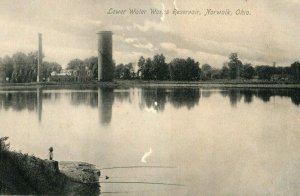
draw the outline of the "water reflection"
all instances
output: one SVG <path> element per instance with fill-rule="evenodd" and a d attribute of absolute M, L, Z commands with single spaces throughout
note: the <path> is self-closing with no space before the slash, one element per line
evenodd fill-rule
<path fill-rule="evenodd" d="M 237 104 L 237 103 L 241 101 L 243 94 L 242 95 L 241 91 L 237 90 L 230 90 L 226 91 L 227 90 L 219 92 L 225 97 L 229 97 L 230 102 L 231 106 L 235 107 Z"/>
<path fill-rule="evenodd" d="M 266 195 L 264 190 L 282 191 L 276 187 L 283 187 L 282 190 L 296 190 L 291 186 L 299 184 L 300 169 L 298 169 L 300 142 L 298 129 L 300 122 L 297 117 L 300 108 L 293 105 L 299 105 L 300 99 L 299 90 L 243 89 L 210 89 L 188 88 L 141 88 L 119 89 L 102 89 L 52 90 L 39 88 L 32 91 L 0 91 L 0 116 L 4 124 L 1 128 L 2 134 L 10 137 L 15 149 L 20 149 L 46 159 L 49 146 L 55 146 L 57 160 L 80 160 L 104 167 L 139 165 L 144 165 L 140 161 L 144 153 L 151 147 L 154 153 L 150 156 L 147 165 L 163 165 L 177 167 L 173 170 L 158 169 L 128 169 L 103 171 L 103 176 L 108 175 L 112 181 L 123 180 L 176 183 L 185 184 L 183 192 L 153 192 L 153 195 L 239 195 L 250 190 L 258 190 L 255 195 Z M 103 191 L 115 191 L 152 189 L 148 186 L 103 184 Z M 147 113 L 150 109 L 157 114 Z M 158 185 L 152 188 L 158 191 Z"/>
<path fill-rule="evenodd" d="M 119 102 L 123 102 L 128 101 L 130 103 L 132 102 L 130 91 L 130 89 L 124 89 L 120 90 L 121 89 L 117 90 L 114 90 L 114 96 Z M 134 97 L 134 92 L 133 95 Z"/>
<path fill-rule="evenodd" d="M 79 92 L 73 91 L 75 92 L 71 92 L 71 104 L 78 106 L 79 105 L 85 105 L 89 106 L 93 108 L 98 106 L 98 92 L 96 91 L 85 91 Z"/>
<path fill-rule="evenodd" d="M 157 111 L 164 111 L 166 103 L 170 103 L 173 107 L 177 108 L 186 107 L 190 109 L 197 105 L 201 96 L 200 89 L 198 88 L 146 88 L 145 89 L 141 89 L 141 98 L 140 107 L 141 109 L 148 108 L 152 108 L 156 110 Z"/>
<path fill-rule="evenodd" d="M 112 88 L 105 88 L 103 89 L 99 88 L 98 91 L 98 106 L 99 118 L 99 122 L 103 125 L 109 125 L 110 121 L 111 123 L 112 115 L 112 108 L 114 101 L 114 93 Z"/>
<path fill-rule="evenodd" d="M 103 125 L 109 125 L 112 119 L 112 109 L 115 99 L 119 102 L 126 102 L 133 103 L 134 97 L 138 96 L 138 105 L 141 110 L 150 109 L 159 112 L 163 112 L 167 103 L 177 109 L 184 107 L 190 110 L 198 104 L 201 97 L 204 99 L 209 99 L 214 94 L 219 94 L 228 99 L 232 107 L 236 107 L 239 102 L 244 101 L 244 103 L 251 104 L 256 97 L 264 102 L 269 102 L 271 98 L 277 96 L 290 98 L 292 103 L 296 105 L 300 105 L 300 89 L 223 89 L 215 91 L 205 89 L 201 90 L 198 88 L 153 88 L 131 89 L 123 89 L 99 88 L 96 90 L 79 91 L 75 90 L 59 91 L 43 90 L 42 88 L 38 88 L 34 91 L 4 91 L 0 93 L 0 110 L 7 110 L 11 109 L 17 111 L 26 110 L 30 112 L 35 111 L 37 114 L 39 122 L 42 122 L 43 102 L 47 100 L 53 100 L 54 102 L 63 98 L 69 99 L 70 104 L 78 106 L 81 105 L 86 105 L 98 109 L 99 123 Z"/>
<path fill-rule="evenodd" d="M 42 115 L 43 99 L 43 93 L 41 88 L 38 88 L 37 91 L 37 105 L 38 121 L 41 122 L 42 120 Z"/>
<path fill-rule="evenodd" d="M 167 99 L 168 93 L 167 95 L 167 90 L 163 88 L 144 88 L 146 89 L 141 89 L 141 99 L 139 105 L 141 109 L 146 109 L 144 108 L 150 109 L 154 109 L 154 110 L 159 112 L 164 110 Z"/>
<path fill-rule="evenodd" d="M 189 109 L 190 109 L 197 105 L 199 101 L 200 97 L 200 90 L 197 88 L 176 88 L 172 90 L 170 94 L 170 98 L 169 100 L 170 102 L 175 108 L 186 107 Z"/>
<path fill-rule="evenodd" d="M 0 94 L 1 109 L 7 110 L 10 109 L 17 111 L 26 110 L 30 111 L 34 111 L 37 106 L 36 107 L 37 101 L 37 96 L 36 92 L 4 92 Z"/>
<path fill-rule="evenodd" d="M 253 101 L 253 97 L 256 97 L 266 103 L 270 101 L 272 96 L 273 97 L 277 96 L 282 97 L 286 97 L 291 98 L 291 102 L 296 105 L 300 105 L 300 89 L 224 89 L 226 90 L 219 92 L 225 97 L 229 97 L 230 102 L 232 106 L 236 106 L 238 102 L 240 102 L 243 98 L 245 103 L 250 103 Z"/>

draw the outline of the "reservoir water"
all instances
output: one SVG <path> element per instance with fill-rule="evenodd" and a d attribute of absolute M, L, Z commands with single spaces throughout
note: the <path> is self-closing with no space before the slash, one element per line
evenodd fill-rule
<path fill-rule="evenodd" d="M 136 88 L 120 89 L 102 88 L 80 89 L 39 89 L 29 90 L 10 90 L 0 91 L 0 136 L 8 136 L 12 149 L 47 159 L 49 146 L 54 147 L 54 160 L 82 161 L 94 164 L 101 170 L 101 190 L 103 195 L 241 195 L 300 195 L 300 189 L 300 90 L 251 89 L 216 89 L 194 88 Z"/>

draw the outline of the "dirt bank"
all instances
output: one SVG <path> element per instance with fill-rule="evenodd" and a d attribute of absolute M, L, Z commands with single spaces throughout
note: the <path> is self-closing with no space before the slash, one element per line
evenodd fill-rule
<path fill-rule="evenodd" d="M 100 191 L 99 182 L 100 171 L 90 164 L 81 162 L 62 162 L 43 160 L 36 157 L 10 151 L 0 151 L 0 194 L 19 194 L 23 195 L 34 194 L 44 194 L 51 195 L 55 194 L 82 195 L 99 195 Z"/>

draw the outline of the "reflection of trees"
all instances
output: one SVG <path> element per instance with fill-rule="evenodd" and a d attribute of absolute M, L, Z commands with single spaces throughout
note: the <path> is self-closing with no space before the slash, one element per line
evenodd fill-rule
<path fill-rule="evenodd" d="M 185 106 L 189 109 L 190 109 L 196 105 L 198 104 L 200 97 L 200 92 L 199 88 L 175 88 L 170 92 L 170 96 L 169 100 L 172 105 L 176 108 L 179 108 Z"/>
<path fill-rule="evenodd" d="M 129 89 L 124 90 L 126 91 L 121 90 L 123 91 L 115 91 L 114 94 L 116 99 L 121 102 L 127 101 L 131 102 L 130 96 L 130 92 Z"/>
<path fill-rule="evenodd" d="M 167 93 L 166 89 L 162 88 L 144 88 L 142 89 L 141 90 L 141 97 L 140 108 L 142 108 L 142 109 L 146 107 L 155 109 L 157 111 L 162 111 L 164 110 L 167 99 Z"/>
<path fill-rule="evenodd" d="M 275 93 L 270 90 L 261 90 L 257 91 L 257 94 L 258 98 L 259 98 L 265 102 L 269 102 L 271 97 L 272 96 L 276 95 L 274 94 Z"/>
<path fill-rule="evenodd" d="M 293 93 L 291 93 L 291 99 L 292 103 L 293 103 L 298 106 L 300 103 L 300 89 L 297 89 L 296 91 L 295 89 Z"/>
<path fill-rule="evenodd" d="M 47 92 L 43 92 L 43 100 L 51 100 L 53 101 L 60 100 L 62 96 L 62 93 L 58 92 L 51 92 L 47 91 L 49 92 L 45 91 Z"/>
<path fill-rule="evenodd" d="M 236 105 L 240 100 L 241 102 L 242 96 L 239 90 L 229 90 L 228 93 L 231 105 L 233 106 L 237 106 Z"/>
<path fill-rule="evenodd" d="M 201 92 L 201 96 L 205 98 L 209 98 L 212 94 L 213 92 L 209 90 L 202 90 Z"/>
<path fill-rule="evenodd" d="M 253 92 L 249 91 L 251 90 L 246 90 L 241 92 L 243 93 L 241 94 L 244 94 L 244 102 L 247 103 L 251 103 L 253 99 Z"/>
<path fill-rule="evenodd" d="M 297 105 L 297 102 L 295 102 L 292 100 L 296 100 L 299 99 L 300 95 L 299 93 L 299 89 L 264 89 L 262 90 L 256 90 L 256 94 L 255 95 L 259 98 L 265 102 L 268 102 L 272 96 L 287 97 L 291 97 L 292 101 L 293 103 Z"/>
<path fill-rule="evenodd" d="M 86 105 L 92 107 L 97 107 L 98 103 L 97 102 L 98 96 L 98 92 L 96 91 L 87 92 L 83 91 L 80 91 L 76 92 L 71 92 L 71 103 L 74 105 Z"/>
<path fill-rule="evenodd" d="M 230 105 L 234 107 L 235 107 L 237 103 L 241 101 L 242 97 L 242 94 L 240 90 L 238 89 L 228 89 L 230 90 L 222 91 L 219 93 L 224 97 L 229 97 Z M 247 95 L 248 97 L 249 99 L 249 94 Z"/>
<path fill-rule="evenodd" d="M 291 98 L 292 103 L 296 104 L 294 105 L 299 105 L 300 103 L 300 90 L 298 89 L 247 89 L 243 90 L 237 89 L 230 89 L 226 91 L 221 91 L 220 94 L 225 97 L 229 96 L 231 105 L 234 106 L 244 97 L 244 102 L 246 103 L 250 103 L 254 100 L 253 99 L 254 96 L 260 99 L 264 102 L 269 102 L 272 96 L 289 97 Z"/>
<path fill-rule="evenodd" d="M 36 111 L 38 115 L 38 119 L 40 123 L 42 119 L 42 113 L 43 101 L 44 97 L 43 96 L 43 92 L 41 88 L 37 88 L 37 90 L 35 91 L 21 92 L 9 92 L 1 93 L 0 96 L 0 105 L 1 103 L 0 109 L 9 110 L 7 109 L 12 109 L 16 111 L 28 110 L 29 111 Z"/>
<path fill-rule="evenodd" d="M 10 109 L 10 108 L 14 110 L 19 111 L 27 109 L 29 111 L 33 111 L 36 109 L 37 105 L 37 93 L 34 91 L 30 92 L 9 92 L 1 93 L 0 95 L 1 109 L 5 109 L 6 110 Z"/>
<path fill-rule="evenodd" d="M 112 88 L 99 88 L 98 91 L 98 106 L 99 118 L 99 122 L 104 125 L 106 125 L 110 124 L 112 117 L 112 106 L 114 102 L 114 92 Z"/>
<path fill-rule="evenodd" d="M 171 89 L 161 88 L 143 88 L 145 89 L 141 89 L 141 99 L 140 106 L 142 109 L 146 107 L 148 108 L 152 108 L 158 111 L 163 111 L 167 102 L 169 102 L 176 108 L 184 107 L 185 105 L 189 110 L 193 107 L 198 104 L 201 95 L 200 94 L 200 90 L 197 88 L 175 88 Z"/>

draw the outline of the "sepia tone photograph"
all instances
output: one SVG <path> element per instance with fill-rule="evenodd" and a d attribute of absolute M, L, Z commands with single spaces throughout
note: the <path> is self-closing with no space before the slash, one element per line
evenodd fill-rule
<path fill-rule="evenodd" d="M 300 1 L 296 0 L 79 0 L 0 0 L 0 195 L 60 195 L 175 196 L 230 195 L 234 196 L 253 195 L 300 195 L 300 71 Z"/>

